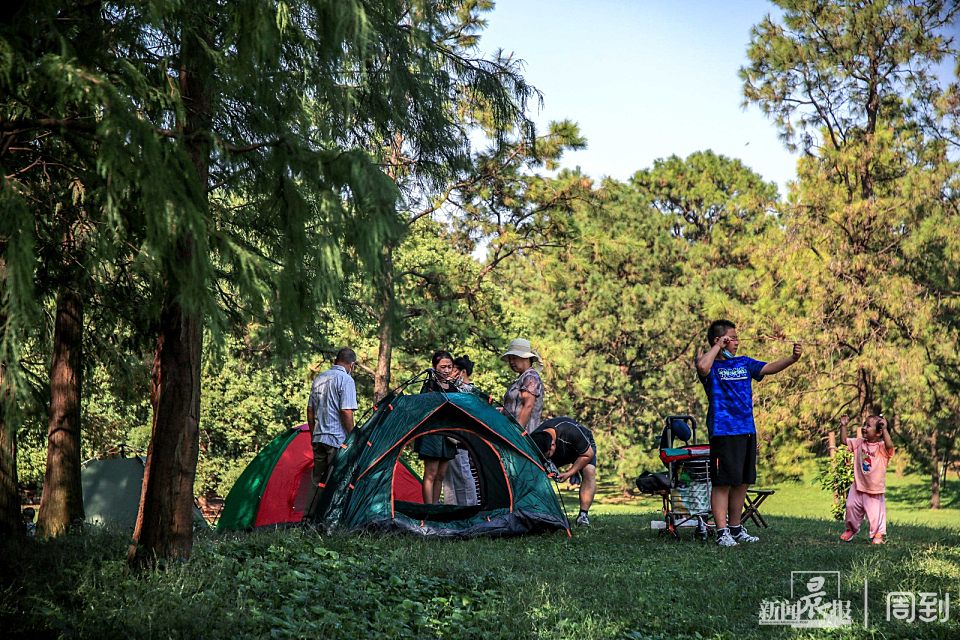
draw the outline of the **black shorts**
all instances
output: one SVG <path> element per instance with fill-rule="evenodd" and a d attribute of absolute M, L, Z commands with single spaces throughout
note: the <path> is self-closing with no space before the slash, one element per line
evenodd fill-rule
<path fill-rule="evenodd" d="M 714 436 L 710 438 L 710 478 L 713 485 L 718 486 L 734 486 L 755 484 L 756 479 L 757 443 L 755 433 L 748 434 L 725 436 Z"/>
<path fill-rule="evenodd" d="M 414 449 L 420 459 L 425 460 L 437 459 L 442 460 L 450 460 L 456 457 L 457 451 L 456 446 L 449 441 L 443 434 L 431 434 L 417 438 L 414 442 Z"/>
<path fill-rule="evenodd" d="M 332 469 L 339 447 L 336 447 L 317 442 L 312 443 L 314 455 L 314 464 L 312 474 L 312 480 L 315 485 L 326 483 Z"/>

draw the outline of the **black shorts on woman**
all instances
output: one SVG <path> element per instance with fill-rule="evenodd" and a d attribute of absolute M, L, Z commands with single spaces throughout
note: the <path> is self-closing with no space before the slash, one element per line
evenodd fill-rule
<path fill-rule="evenodd" d="M 436 434 L 432 434 L 419 437 L 414 443 L 414 450 L 418 455 L 421 460 L 437 459 L 442 460 L 450 460 L 456 457 L 457 451 L 457 447 L 447 439 L 444 435 Z"/>
<path fill-rule="evenodd" d="M 715 486 L 734 486 L 754 484 L 756 480 L 757 442 L 755 433 L 733 435 L 715 436 L 710 437 L 710 475 L 711 483 Z"/>

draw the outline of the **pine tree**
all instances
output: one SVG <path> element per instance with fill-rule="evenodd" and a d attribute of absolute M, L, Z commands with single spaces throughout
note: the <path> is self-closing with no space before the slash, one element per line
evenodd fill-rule
<path fill-rule="evenodd" d="M 950 119 L 948 95 L 954 90 L 939 83 L 934 66 L 958 55 L 953 37 L 960 6 L 950 2 L 915 3 L 892 0 L 853 3 L 804 0 L 778 3 L 784 10 L 782 21 L 769 17 L 754 28 L 748 53 L 750 64 L 741 70 L 746 98 L 772 117 L 788 145 L 805 150 L 799 166 L 799 180 L 782 217 L 788 251 L 771 244 L 767 254 L 773 279 L 766 294 L 794 317 L 783 320 L 791 331 L 817 346 L 813 361 L 820 376 L 806 385 L 811 397 L 800 402 L 804 421 L 833 424 L 836 413 L 851 405 L 863 417 L 884 408 L 898 412 L 901 439 L 909 443 L 912 433 L 930 432 L 935 418 L 929 375 L 914 364 L 929 361 L 931 339 L 955 341 L 956 333 L 939 324 L 938 300 L 921 278 L 913 277 L 908 255 L 930 216 L 943 210 L 944 186 L 953 169 L 945 152 Z M 931 470 L 938 468 L 939 453 L 922 454 Z M 938 504 L 935 477 L 932 503 Z"/>
<path fill-rule="evenodd" d="M 487 153 L 471 154 L 470 135 L 484 135 L 489 139 L 506 173 L 516 166 L 518 146 L 523 150 L 522 159 L 530 158 L 535 144 L 533 126 L 526 114 L 527 101 L 538 94 L 526 84 L 519 71 L 520 61 L 500 54 L 489 60 L 479 57 L 477 46 L 485 22 L 482 15 L 494 6 L 487 0 L 459 0 L 451 3 L 436 4 L 433 37 L 439 63 L 447 76 L 449 99 L 436 104 L 436 114 L 456 125 L 463 137 L 459 144 L 450 147 L 442 163 L 424 154 L 421 142 L 394 130 L 370 130 L 367 146 L 386 167 L 387 174 L 399 187 L 405 226 L 411 231 L 420 221 L 438 214 L 458 217 L 457 196 L 491 177 L 492 164 L 483 161 Z M 398 299 L 398 293 L 415 274 L 397 267 L 399 243 L 387 243 L 382 247 L 380 259 L 384 268 L 379 279 L 374 284 L 378 344 L 374 391 L 376 398 L 389 392 L 394 349 L 408 319 Z M 442 274 L 432 273 L 430 281 L 445 280 Z M 507 140 L 515 135 L 520 141 Z"/>
<path fill-rule="evenodd" d="M 494 271 L 510 260 L 562 241 L 570 205 L 590 190 L 580 175 L 559 180 L 547 179 L 536 172 L 543 165 L 555 169 L 563 152 L 585 145 L 577 127 L 569 122 L 551 123 L 547 131 L 531 140 L 525 132 L 516 130 L 473 155 L 470 168 L 446 185 L 407 220 L 411 231 L 406 238 L 445 242 L 447 247 L 435 246 L 428 252 L 410 242 L 392 251 L 391 305 L 381 306 L 378 321 L 378 356 L 374 396 L 379 397 L 389 389 L 389 378 L 384 376 L 395 349 L 420 356 L 418 362 L 402 369 L 410 373 L 422 370 L 426 355 L 438 348 L 465 344 L 471 335 L 488 350 L 500 349 L 504 340 L 495 327 L 500 321 L 484 291 Z M 471 258 L 482 241 L 488 253 L 482 265 Z M 380 290 L 391 291 L 386 283 Z M 438 213 L 443 221 L 432 219 Z"/>
<path fill-rule="evenodd" d="M 37 3 L 29 7 L 19 6 L 2 31 L 5 48 L 16 53 L 5 61 L 2 146 L 0 153 L 6 178 L 4 208 L 11 221 L 27 221 L 26 202 L 37 212 L 34 224 L 8 230 L 10 242 L 4 242 L 4 254 L 9 260 L 11 278 L 4 278 L 4 303 L 12 322 L 4 325 L 4 366 L 22 349 L 27 336 L 37 334 L 28 330 L 32 302 L 16 284 L 17 278 L 34 280 L 30 294 L 56 298 L 53 356 L 49 379 L 49 409 L 47 485 L 40 508 L 39 529 L 42 534 L 55 535 L 65 530 L 69 523 L 83 519 L 80 479 L 80 375 L 82 364 L 83 269 L 82 238 L 89 234 L 91 220 L 84 216 L 82 200 L 89 185 L 82 176 L 84 163 L 87 175 L 94 174 L 95 156 L 83 137 L 89 129 L 90 103 L 78 97 L 71 67 L 60 66 L 71 56 L 51 53 L 62 45 L 60 28 L 46 29 L 52 22 L 64 24 L 95 51 L 98 6 L 94 3 L 55 6 L 50 3 Z M 18 366 L 8 367 L 9 380 L 23 401 L 23 385 Z M 50 135 L 50 129 L 69 122 L 77 123 L 77 131 L 68 136 Z M 30 261 L 34 250 L 40 258 L 40 267 L 34 272 Z M 27 251 L 7 253 L 14 243 L 22 245 Z M 10 411 L 8 417 L 22 421 L 25 413 Z M 48 118 L 51 113 L 63 114 L 64 118 Z M 24 237 L 13 240 L 19 231 Z"/>
<path fill-rule="evenodd" d="M 666 414 L 701 414 L 702 394 L 691 365 L 711 314 L 742 315 L 754 300 L 749 249 L 770 222 L 767 213 L 775 201 L 776 189 L 739 162 L 707 151 L 682 159 L 675 157 L 655 161 L 653 167 L 639 171 L 626 183 L 608 180 L 581 201 L 573 203 L 569 236 L 542 251 L 524 255 L 496 280 L 509 291 L 508 314 L 550 348 L 545 352 L 547 391 L 545 403 L 551 414 L 571 414 L 593 428 L 603 450 L 612 454 L 600 463 L 615 470 L 622 487 L 630 487 L 648 452 L 636 443 L 650 442 Z"/>

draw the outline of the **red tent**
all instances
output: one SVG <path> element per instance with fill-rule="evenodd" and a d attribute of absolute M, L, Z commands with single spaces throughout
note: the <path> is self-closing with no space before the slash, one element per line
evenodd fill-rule
<path fill-rule="evenodd" d="M 218 526 L 219 530 L 238 529 L 301 522 L 313 496 L 311 477 L 313 456 L 310 428 L 305 423 L 280 435 L 259 453 L 243 472 L 227 497 Z M 399 500 L 422 503 L 421 482 L 411 470 L 398 460 L 393 477 L 394 489 Z"/>

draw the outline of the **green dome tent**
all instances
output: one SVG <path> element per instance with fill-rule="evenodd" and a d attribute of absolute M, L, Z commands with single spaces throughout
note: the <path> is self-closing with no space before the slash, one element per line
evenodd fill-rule
<path fill-rule="evenodd" d="M 569 531 L 569 524 L 546 472 L 539 451 L 524 435 L 518 425 L 501 414 L 479 395 L 464 393 L 425 393 L 416 395 L 393 396 L 382 401 L 369 420 L 351 433 L 336 459 L 332 473 L 317 508 L 318 520 L 330 529 L 344 530 L 405 531 L 427 536 L 450 537 L 502 536 L 560 530 Z M 426 434 L 442 434 L 456 439 L 468 450 L 477 470 L 480 504 L 472 506 L 428 505 L 399 499 L 394 490 L 393 476 L 402 450 L 415 439 Z"/>

